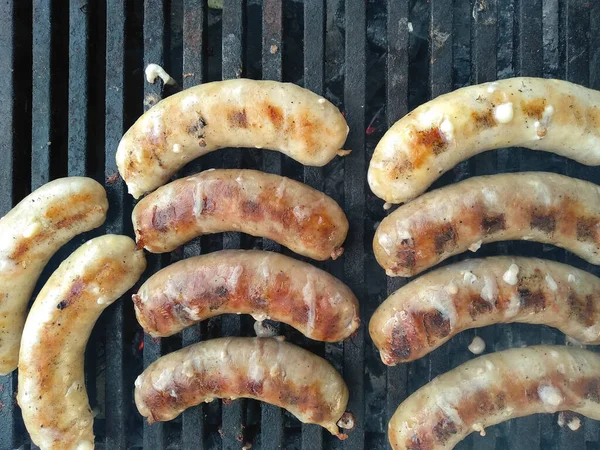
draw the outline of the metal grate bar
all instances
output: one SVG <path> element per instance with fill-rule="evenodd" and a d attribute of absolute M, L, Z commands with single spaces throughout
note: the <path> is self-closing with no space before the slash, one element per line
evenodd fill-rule
<path fill-rule="evenodd" d="M 453 49 L 452 31 L 453 25 L 453 0 L 431 0 L 430 4 L 429 27 L 429 35 L 430 39 L 429 46 L 430 58 L 429 77 L 430 99 L 435 98 L 452 90 L 452 72 L 447 68 L 452 67 Z M 442 348 L 426 356 L 428 371 L 426 379 L 430 380 L 446 371 L 450 368 L 448 352 Z"/>
<path fill-rule="evenodd" d="M 105 150 L 104 173 L 107 180 L 105 184 L 110 206 L 105 229 L 107 233 L 120 234 L 124 232 L 124 220 L 127 220 L 129 212 L 126 197 L 126 187 L 120 176 L 112 183 L 118 173 L 115 157 L 118 144 L 124 131 L 125 115 L 125 41 L 127 21 L 127 12 L 124 1 L 116 0 L 108 0 L 106 7 L 106 23 L 105 120 Z M 106 397 L 105 411 L 106 423 L 106 448 L 125 448 L 127 437 L 125 423 L 129 408 L 127 399 L 131 397 L 131 385 L 125 385 L 124 370 L 123 330 L 125 329 L 124 306 L 129 300 L 125 297 L 116 302 L 106 313 L 106 383 L 105 387 Z"/>
<path fill-rule="evenodd" d="M 304 87 L 320 95 L 324 95 L 324 65 L 325 17 L 324 0 L 305 0 L 304 5 L 304 27 L 303 31 L 304 51 Z M 321 450 L 323 446 L 323 429 L 319 426 L 308 424 L 301 424 L 301 450 Z M 324 180 L 323 169 L 319 167 L 303 166 L 303 179 L 304 183 L 318 190 L 324 191 Z M 309 342 L 307 338 L 307 342 L 311 350 L 323 356 L 325 344 Z"/>
<path fill-rule="evenodd" d="M 67 172 L 68 176 L 86 176 L 88 152 L 88 60 L 89 26 L 87 11 L 87 2 L 83 0 L 70 0 L 69 5 L 69 51 L 68 98 L 68 121 Z M 97 374 L 96 359 L 96 351 L 99 338 L 96 327 L 89 339 L 85 355 L 85 380 L 89 401 L 92 408 L 96 405 L 96 378 Z M 78 244 L 83 241 L 83 237 L 77 237 Z"/>
<path fill-rule="evenodd" d="M 0 16 L 3 20 L 0 29 L 0 61 L 4 62 L 0 66 L 0 94 L 4 100 L 0 104 L 0 115 L 3 119 L 0 123 L 0 167 L 13 169 L 13 147 L 15 127 L 15 80 L 12 68 L 14 64 L 16 37 L 16 18 L 14 2 L 0 2 Z M 18 446 L 18 437 L 16 427 L 18 409 L 13 396 L 16 391 L 17 381 L 16 372 L 5 376 L 0 376 L 0 428 L 0 449 L 14 448 Z M 10 210 L 13 205 L 14 196 L 13 187 L 13 176 L 0 176 L 0 190 L 3 194 L 0 198 L 0 217 Z"/>
<path fill-rule="evenodd" d="M 206 23 L 206 0 L 184 0 L 183 23 L 183 89 L 202 83 L 205 78 L 205 67 L 206 63 L 204 55 Z M 182 415 L 182 446 L 184 450 L 205 450 L 204 438 L 206 433 L 205 426 L 205 409 L 203 403 L 201 405 L 185 410 Z M 185 329 L 182 333 L 182 343 L 184 347 L 203 340 L 202 324 L 195 324 Z M 200 239 L 196 239 L 183 247 L 183 256 L 187 258 L 201 254 L 201 246 Z"/>
<path fill-rule="evenodd" d="M 476 0 L 472 2 L 471 19 L 471 83 L 475 84 L 497 80 L 497 46 L 498 0 L 488 1 Z M 451 357 L 452 368 L 468 360 L 473 356 L 466 348 L 475 335 L 479 335 L 491 347 L 496 340 L 496 331 L 493 326 L 478 330 L 472 330 L 462 334 L 454 343 L 455 354 Z M 485 437 L 477 436 L 472 436 L 463 444 L 465 448 L 469 447 L 485 449 L 495 449 L 495 432 L 489 432 Z M 473 157 L 467 164 L 470 169 L 470 175 L 474 176 L 486 174 L 489 166 L 485 161 L 489 161 L 489 155 L 484 154 Z M 489 256 L 494 246 L 486 246 L 477 252 L 476 257 Z"/>
<path fill-rule="evenodd" d="M 589 44 L 588 48 L 589 54 L 589 87 L 600 91 L 600 70 L 598 70 L 600 62 L 600 2 L 590 2 L 590 13 Z M 585 440 L 591 444 L 597 443 L 600 438 L 600 425 L 597 421 L 589 420 L 585 420 L 585 429 L 584 427 Z M 586 177 L 588 180 L 597 182 L 597 169 L 591 169 L 590 174 L 591 178 Z M 593 273 L 598 276 L 600 272 L 598 268 L 594 268 Z"/>
<path fill-rule="evenodd" d="M 279 81 L 282 79 L 283 31 L 282 0 L 263 0 L 262 11 L 262 78 Z M 281 408 L 262 402 L 261 407 L 261 450 L 274 450 L 282 448 L 284 435 L 283 420 L 283 412 Z M 262 171 L 278 174 L 282 174 L 282 155 L 278 152 L 264 151 L 262 155 Z M 282 246 L 271 240 L 263 238 L 262 243 L 263 250 L 280 252 Z M 279 332 L 283 326 L 277 323 L 276 327 Z"/>
<path fill-rule="evenodd" d="M 51 3 L 40 0 L 34 0 L 33 5 L 33 67 L 32 118 L 32 146 L 31 191 L 50 181 L 51 127 L 51 87 L 52 77 L 51 73 L 52 15 Z"/>
<path fill-rule="evenodd" d="M 569 81 L 589 87 L 590 80 L 590 60 L 588 36 L 590 28 L 590 2 L 581 0 L 567 0 L 565 7 L 565 28 L 566 36 L 565 59 L 565 77 Z M 566 448 L 576 450 L 586 450 L 586 432 L 573 432 L 566 427 L 558 429 L 557 448 Z M 589 180 L 598 184 L 597 169 L 587 167 L 570 160 L 565 160 L 565 171 L 567 175 L 576 178 Z M 600 271 L 592 265 L 584 262 L 571 253 L 566 252 L 565 260 L 567 264 L 583 267 L 586 271 L 593 273 L 598 276 Z M 589 420 L 583 419 L 583 424 L 589 425 L 597 431 L 598 425 Z M 555 419 L 553 424 L 557 424 Z"/>
<path fill-rule="evenodd" d="M 520 76 L 529 76 L 538 77 L 542 76 L 543 57 L 542 52 L 542 0 L 519 0 L 518 7 L 518 18 L 517 22 L 518 26 L 517 55 L 517 68 Z"/>
<path fill-rule="evenodd" d="M 222 16 L 222 79 L 240 78 L 243 72 L 244 38 L 244 25 L 246 2 L 238 0 L 224 0 Z M 245 419 L 245 400 L 241 399 L 222 406 L 222 450 L 238 450 L 240 446 L 240 440 L 243 440 L 243 427 Z M 225 336 L 240 335 L 241 329 L 241 318 L 237 315 L 226 315 L 221 318 L 221 334 Z M 237 149 L 232 152 L 226 149 L 223 159 L 223 168 L 241 168 L 242 164 L 241 151 Z M 233 249 L 242 247 L 240 233 L 227 232 L 223 236 L 223 249 Z"/>
<path fill-rule="evenodd" d="M 344 101 L 347 121 L 350 128 L 347 145 L 354 152 L 344 160 L 344 208 L 352 231 L 346 240 L 344 258 L 344 275 L 345 281 L 360 301 L 360 315 L 365 318 L 364 259 L 365 183 L 364 176 L 366 172 L 365 149 L 365 110 L 366 34 L 366 8 L 363 0 L 347 0 L 345 7 L 345 60 Z M 355 428 L 344 443 L 343 447 L 347 449 L 363 449 L 365 440 L 365 413 L 364 370 L 365 328 L 363 325 L 352 339 L 344 341 L 344 378 L 353 391 L 347 407 L 354 414 L 356 422 Z"/>
<path fill-rule="evenodd" d="M 543 40 L 544 36 L 542 20 L 542 0 L 520 1 L 516 11 L 516 51 L 515 64 L 518 75 L 539 77 L 543 75 Z M 522 433 L 519 444 L 521 449 L 530 448 L 544 448 L 542 440 L 546 430 L 554 430 L 555 418 L 550 415 L 529 416 L 522 421 L 516 421 L 512 430 L 517 433 Z M 538 344 L 540 343 L 549 344 L 553 343 L 555 335 L 553 331 L 545 330 L 541 327 L 532 327 L 525 325 L 519 325 L 513 328 L 513 333 L 515 337 L 510 346 Z M 520 151 L 519 156 L 514 163 L 521 171 L 540 170 L 540 162 L 536 155 L 529 151 Z M 512 244 L 512 253 L 530 256 L 535 256 L 539 254 L 540 244 L 524 245 Z M 562 259 L 564 252 L 557 251 L 556 258 Z M 549 155 L 546 161 L 552 160 L 553 156 Z M 512 436 L 508 439 L 515 440 Z"/>
<path fill-rule="evenodd" d="M 145 0 L 144 7 L 143 34 L 144 38 L 144 55 L 143 70 L 151 63 L 164 66 L 165 0 Z M 159 422 L 149 425 L 144 420 L 143 437 L 144 448 L 163 449 L 166 445 L 165 441 L 166 435 L 164 423 Z M 154 339 L 145 333 L 144 337 L 143 364 L 145 368 L 160 357 L 163 353 L 163 343 L 161 339 Z M 162 83 L 159 79 L 153 84 L 147 83 L 143 77 L 143 73 L 139 73 L 139 77 L 144 86 L 144 112 L 162 98 Z M 149 273 L 155 273 L 162 268 L 162 255 L 147 255 Z"/>
<path fill-rule="evenodd" d="M 71 0 L 69 6 L 69 97 L 68 120 L 68 175 L 86 176 L 88 135 L 87 131 L 88 117 L 88 54 L 89 24 L 87 14 L 87 0 Z"/>
<path fill-rule="evenodd" d="M 409 51 L 409 1 L 388 0 L 387 5 L 387 63 L 386 86 L 386 121 L 388 129 L 398 120 L 408 113 L 408 83 L 409 61 L 408 57 Z M 386 417 L 390 419 L 398 406 L 407 397 L 408 379 L 408 364 L 400 364 L 396 366 L 387 368 L 386 401 Z M 406 283 L 406 279 L 399 277 L 387 277 L 387 295 L 390 295 Z"/>

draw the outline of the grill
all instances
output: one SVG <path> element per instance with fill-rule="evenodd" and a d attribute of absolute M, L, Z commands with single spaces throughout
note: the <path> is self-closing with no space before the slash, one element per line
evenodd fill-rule
<path fill-rule="evenodd" d="M 115 152 L 122 134 L 144 110 L 167 95 L 198 83 L 241 76 L 290 81 L 326 96 L 343 110 L 351 130 L 346 146 L 354 153 L 323 168 L 304 167 L 278 153 L 230 149 L 212 153 L 186 166 L 178 177 L 211 167 L 254 168 L 291 177 L 323 191 L 338 201 L 348 215 L 351 229 L 343 258 L 318 265 L 344 280 L 361 300 L 362 328 L 351 341 L 335 344 L 314 343 L 285 325 L 277 329 L 291 341 L 327 358 L 343 375 L 351 392 L 349 408 L 355 415 L 357 426 L 342 443 L 317 426 L 301 424 L 279 408 L 244 399 L 227 404 L 218 401 L 187 410 L 176 421 L 146 425 L 136 410 L 132 397 L 134 377 L 161 355 L 197 341 L 224 335 L 253 335 L 252 318 L 239 316 L 214 318 L 171 338 L 155 340 L 141 334 L 128 296 L 109 308 L 95 327 L 86 356 L 87 386 L 95 418 L 97 449 L 238 449 L 250 442 L 253 449 L 387 449 L 387 421 L 401 400 L 429 380 L 472 357 L 466 347 L 476 333 L 494 350 L 536 343 L 564 343 L 564 337 L 550 328 L 513 324 L 464 332 L 433 353 L 414 363 L 386 369 L 365 331 L 369 317 L 383 299 L 407 281 L 386 278 L 370 250 L 375 227 L 384 216 L 382 201 L 372 196 L 366 184 L 366 169 L 374 148 L 388 126 L 422 102 L 458 87 L 517 75 L 557 77 L 600 90 L 600 1 L 586 0 L 224 0 L 223 9 L 210 9 L 204 0 L 72 0 L 68 2 L 32 1 L 1 1 L 0 6 L 0 122 L 0 213 L 4 214 L 29 192 L 57 176 L 87 175 L 105 183 L 111 205 L 105 228 L 76 238 L 54 257 L 40 279 L 38 289 L 63 258 L 86 240 L 102 232 L 132 234 L 130 218 L 133 202 L 116 173 Z M 557 427 L 557 415 L 538 415 L 511 421 L 488 430 L 486 437 L 470 436 L 459 449 L 600 449 L 600 423 L 585 419 L 578 433 Z M 598 182 L 600 171 L 549 154 L 513 149 L 483 154 L 461 164 L 436 182 L 434 188 L 476 175 L 527 170 L 546 170 Z M 150 255 L 147 275 L 176 260 L 224 248 L 262 248 L 292 254 L 271 241 L 228 233 L 202 237 L 167 255 Z M 32 448 L 15 399 L 16 374 L 0 378 L 0 449 Z M 562 261 L 600 275 L 600 270 L 557 248 L 526 242 L 484 245 L 477 256 L 499 254 L 534 255 Z M 148 63 L 160 63 L 179 83 L 178 87 L 149 85 L 142 74 Z"/>

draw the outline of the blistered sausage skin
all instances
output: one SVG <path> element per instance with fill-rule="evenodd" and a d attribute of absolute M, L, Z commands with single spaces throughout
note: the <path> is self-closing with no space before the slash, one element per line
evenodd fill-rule
<path fill-rule="evenodd" d="M 171 336 L 192 324 L 221 314 L 232 313 L 250 314 L 257 320 L 272 319 L 292 326 L 311 339 L 330 342 L 340 341 L 350 336 L 360 325 L 358 301 L 348 287 L 331 275 L 311 265 L 277 253 L 253 250 L 224 250 L 179 261 L 161 270 L 148 279 L 133 297 L 137 319 L 146 332 L 155 337 Z"/>
<path fill-rule="evenodd" d="M 340 437 L 337 423 L 344 413 L 348 399 L 348 390 L 341 376 L 326 360 L 292 344 L 272 338 L 247 338 L 232 337 L 213 339 L 195 344 L 162 357 L 150 365 L 135 381 L 135 402 L 141 415 L 148 418 L 149 423 L 172 420 L 189 407 L 218 398 L 230 399 L 251 398 L 270 403 L 286 409 L 304 423 L 313 423 L 323 426 L 331 433 Z"/>
<path fill-rule="evenodd" d="M 527 348 L 516 348 L 486 355 L 469 361 L 438 377 L 408 397 L 398 408 L 390 421 L 388 430 L 391 447 L 395 450 L 450 450 L 472 432 L 515 418 L 538 413 L 550 413 L 569 410 L 600 421 L 600 355 L 586 350 L 562 346 L 534 346 Z"/>
<path fill-rule="evenodd" d="M 412 276 L 454 255 L 470 250 L 476 251 L 482 243 L 509 240 L 529 240 L 556 245 L 574 253 L 593 264 L 600 264 L 600 187 L 589 182 L 551 173 L 529 172 L 476 177 L 430 192 L 407 204 L 400 207 L 382 221 L 375 234 L 373 245 L 376 258 L 389 276 Z"/>
<path fill-rule="evenodd" d="M 134 209 L 132 219 L 138 245 L 154 253 L 170 252 L 198 235 L 228 231 L 239 231 L 255 236 L 272 239 L 299 254 L 319 260 L 338 257 L 343 251 L 342 246 L 348 231 L 348 222 L 344 213 L 336 202 L 324 194 L 302 183 L 280 176 L 252 170 L 215 169 L 202 172 L 196 175 L 169 183 L 141 200 Z"/>
<path fill-rule="evenodd" d="M 116 156 L 118 168 L 132 195 L 136 198 L 166 183 L 174 173 L 188 162 L 211 151 L 226 147 L 253 147 L 279 151 L 303 164 L 313 166 L 324 166 L 338 154 L 346 153 L 340 150 L 346 139 L 348 127 L 343 116 L 335 106 L 325 99 L 310 91 L 289 83 L 237 79 L 203 84 L 186 90 L 162 100 L 148 111 L 129 129 L 120 142 Z"/>
<path fill-rule="evenodd" d="M 371 318 L 369 328 L 372 339 L 379 350 L 384 364 L 391 365 L 418 359 L 437 348 L 461 331 L 499 323 L 517 322 L 549 325 L 586 344 L 600 344 L 600 279 L 591 274 L 561 263 L 534 258 L 516 257 L 489 257 L 491 258 L 469 260 L 443 267 L 424 275 L 402 287 L 381 304 Z"/>
<path fill-rule="evenodd" d="M 36 283 L 44 267 L 57 250 L 77 235 L 100 226 L 105 221 L 108 204 L 104 188 L 93 179 L 81 177 L 71 177 L 54 180 L 41 187 L 25 198 L 3 217 L 0 220 L 0 374 L 5 375 L 17 368 L 20 342 L 27 311 L 27 306 Z"/>
<path fill-rule="evenodd" d="M 87 450 L 94 448 L 93 415 L 88 401 L 84 377 L 84 353 L 92 328 L 103 310 L 120 297 L 136 283 L 146 266 L 143 250 L 137 250 L 134 241 L 126 236 L 106 235 L 88 241 L 69 256 L 51 276 L 38 295 L 27 318 L 22 339 L 19 361 L 19 386 L 17 399 L 23 415 L 24 422 L 33 442 L 43 450 Z"/>
<path fill-rule="evenodd" d="M 390 203 L 402 203 L 412 200 L 425 191 L 437 178 L 460 162 L 487 150 L 515 146 L 552 152 L 588 165 L 600 165 L 600 92 L 564 81 L 533 78 L 512 78 L 495 82 L 466 87 L 441 96 L 419 107 L 394 124 L 377 145 L 369 166 L 368 181 L 372 191 L 379 197 Z"/>

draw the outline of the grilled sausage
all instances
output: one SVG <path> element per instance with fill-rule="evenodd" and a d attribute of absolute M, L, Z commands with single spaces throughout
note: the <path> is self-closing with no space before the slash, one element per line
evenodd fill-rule
<path fill-rule="evenodd" d="M 135 402 L 141 415 L 148 418 L 149 423 L 172 420 L 189 407 L 218 398 L 235 399 L 242 397 L 264 401 L 286 409 L 304 423 L 313 423 L 323 426 L 332 434 L 342 438 L 336 423 L 343 416 L 348 400 L 348 390 L 342 378 L 327 361 L 297 346 L 271 338 L 233 338 L 215 339 L 198 343 L 162 357 L 150 365 L 135 381 Z"/>
<path fill-rule="evenodd" d="M 220 169 L 205 171 L 189 178 L 177 180 L 164 186 L 140 201 L 134 209 L 132 218 L 138 244 L 155 253 L 169 252 L 198 235 L 227 231 L 240 231 L 254 236 L 267 237 L 289 248 L 299 254 L 319 260 L 338 257 L 343 251 L 341 247 L 347 235 L 348 221 L 338 204 L 324 194 L 302 183 L 283 177 L 252 170 L 228 170 Z"/>
<path fill-rule="evenodd" d="M 51 276 L 34 302 L 25 325 L 19 359 L 19 389 L 17 399 L 22 410 L 24 422 L 33 442 L 43 450 L 93 449 L 94 445 L 93 418 L 86 393 L 84 375 L 84 354 L 86 345 L 93 327 L 101 312 L 133 286 L 146 267 L 143 251 L 137 250 L 133 241 L 126 236 L 106 235 L 88 241 L 67 258 Z"/>
<path fill-rule="evenodd" d="M 377 146 L 369 166 L 368 179 L 371 189 L 377 196 L 391 203 L 401 203 L 412 200 L 425 191 L 437 178 L 460 162 L 487 150 L 513 146 L 553 152 L 588 165 L 600 165 L 600 92 L 564 81 L 533 78 L 515 78 L 463 88 L 439 97 L 421 106 L 401 119 L 386 133 Z"/>
<path fill-rule="evenodd" d="M 600 187 L 588 182 L 550 173 L 531 172 L 477 177 L 430 192 L 396 210 L 382 221 L 376 232 L 373 245 L 377 260 L 390 276 L 412 276 L 452 256 L 467 250 L 476 251 L 482 243 L 520 239 L 553 244 L 566 249 L 594 264 L 600 264 Z"/>
<path fill-rule="evenodd" d="M 69 177 L 55 180 L 39 188 L 24 199 L 0 220 L 0 312 L 0 375 L 5 375 L 17 368 L 20 341 L 25 320 L 28 303 L 36 283 L 45 265 L 58 249 L 77 235 L 100 226 L 105 221 L 108 204 L 105 191 L 101 185 L 92 179 L 80 177 Z"/>
<path fill-rule="evenodd" d="M 128 186 L 130 193 L 136 198 L 166 183 L 173 174 L 188 162 L 209 152 L 225 147 L 252 147 L 278 150 L 302 164 L 314 166 L 324 166 L 338 154 L 346 154 L 339 149 L 344 144 L 348 131 L 348 127 L 343 116 L 335 106 L 320 96 L 293 84 L 270 81 L 257 81 L 245 79 L 237 79 L 204 84 L 188 89 L 161 101 L 142 116 L 125 134 L 119 145 L 116 156 L 119 171 Z"/>
<path fill-rule="evenodd" d="M 350 336 L 359 326 L 358 301 L 348 287 L 329 274 L 308 264 L 276 253 L 254 250 L 225 250 L 179 261 L 163 269 L 148 279 L 133 297 L 137 319 L 145 331 L 156 337 L 170 336 L 197 322 L 225 313 L 239 313 L 250 314 L 258 321 L 269 319 L 280 321 L 292 326 L 310 338 L 330 342 L 340 341 Z"/>
<path fill-rule="evenodd" d="M 553 326 L 581 342 L 589 344 L 600 344 L 600 279 L 591 274 L 561 263 L 532 258 L 518 257 L 492 257 L 484 259 L 463 261 L 428 273 L 399 289 L 380 305 L 371 318 L 369 329 L 374 343 L 379 349 L 383 362 L 388 365 L 415 360 L 432 351 L 463 330 L 498 323 L 521 322 Z"/>
<path fill-rule="evenodd" d="M 517 348 L 478 357 L 438 377 L 408 397 L 398 408 L 389 423 L 389 439 L 393 450 L 449 450 L 471 433 L 513 418 L 539 413 L 553 413 L 559 411 L 570 410 L 600 421 L 600 355 L 586 350 L 559 346 L 535 346 L 527 348 Z"/>

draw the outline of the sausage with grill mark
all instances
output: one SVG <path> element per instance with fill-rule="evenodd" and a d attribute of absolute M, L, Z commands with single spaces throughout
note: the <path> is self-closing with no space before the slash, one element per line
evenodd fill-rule
<path fill-rule="evenodd" d="M 299 254 L 319 260 L 336 259 L 343 251 L 342 246 L 348 231 L 348 221 L 343 211 L 336 202 L 324 194 L 302 183 L 280 176 L 252 170 L 212 169 L 187 178 L 174 181 L 152 193 L 140 201 L 133 210 L 132 219 L 138 245 L 154 253 L 170 252 L 198 235 L 227 231 L 240 231 L 254 236 L 270 238 Z"/>
<path fill-rule="evenodd" d="M 297 346 L 272 338 L 248 338 L 231 337 L 214 339 L 197 343 L 162 357 L 150 365 L 135 381 L 135 402 L 141 415 L 148 418 L 149 423 L 172 420 L 189 407 L 218 398 L 230 399 L 251 398 L 270 403 L 286 409 L 304 423 L 315 423 L 327 429 L 330 433 L 343 439 L 345 435 L 340 434 L 337 423 L 344 414 L 348 399 L 348 390 L 342 378 L 327 361 Z"/>
<path fill-rule="evenodd" d="M 369 166 L 368 181 L 373 193 L 390 203 L 402 203 L 412 200 L 422 193 L 439 177 L 462 161 L 487 150 L 515 146 L 557 153 L 587 165 L 600 165 L 600 92 L 564 81 L 535 78 L 512 78 L 495 82 L 466 87 L 441 96 L 422 105 L 401 119 L 392 126 L 377 145 Z"/>
<path fill-rule="evenodd" d="M 118 168 L 132 195 L 136 198 L 163 185 L 186 163 L 209 152 L 226 147 L 252 147 L 277 150 L 305 165 L 324 166 L 338 154 L 343 155 L 348 152 L 340 150 L 346 139 L 348 127 L 342 114 L 332 103 L 310 91 L 290 83 L 236 79 L 202 84 L 173 95 L 161 101 L 140 117 L 126 133 L 119 144 L 116 156 Z"/>
<path fill-rule="evenodd" d="M 179 261 L 161 270 L 148 279 L 133 297 L 137 319 L 146 332 L 155 337 L 170 336 L 197 322 L 222 314 L 231 313 L 251 314 L 256 320 L 270 319 L 283 322 L 297 329 L 309 338 L 329 342 L 340 341 L 350 336 L 359 326 L 358 301 L 348 287 L 328 273 L 308 264 L 276 253 L 256 250 L 224 250 Z"/>
<path fill-rule="evenodd" d="M 22 339 L 19 359 L 18 402 L 22 411 L 24 422 L 33 442 L 43 450 L 88 450 L 94 448 L 93 417 L 85 387 L 84 370 L 84 355 L 87 342 L 96 321 L 103 311 L 136 283 L 146 266 L 143 250 L 137 250 L 132 239 L 126 236 L 106 235 L 88 241 L 69 256 L 51 276 L 38 295 L 27 318 Z"/>
<path fill-rule="evenodd" d="M 483 432 L 485 428 L 513 418 L 539 413 L 550 413 L 569 410 L 600 421 L 600 355 L 586 350 L 561 346 L 534 346 L 527 348 L 515 348 L 476 358 L 438 377 L 411 395 L 399 406 L 389 423 L 388 432 L 391 447 L 395 450 L 450 450 L 473 431 Z"/>
<path fill-rule="evenodd" d="M 389 276 L 412 276 L 454 255 L 470 250 L 475 251 L 484 243 L 508 240 L 529 240 L 556 245 L 572 252 L 594 264 L 600 264 L 600 187 L 589 182 L 555 174 L 539 172 L 527 172 L 476 177 L 430 192 L 407 204 L 400 207 L 382 221 L 375 234 L 373 245 L 376 258 Z"/>
<path fill-rule="evenodd" d="M 447 266 L 425 274 L 399 289 L 380 305 L 371 318 L 369 328 L 372 339 L 379 350 L 384 363 L 388 365 L 412 361 L 422 357 L 440 346 L 461 331 L 498 323 L 518 322 L 549 325 L 586 344 L 600 344 L 600 279 L 589 273 L 561 263 L 534 258 L 516 257 L 491 257 L 465 261 Z"/>
<path fill-rule="evenodd" d="M 26 197 L 0 220 L 0 375 L 5 375 L 17 368 L 20 342 L 27 311 L 27 306 L 39 276 L 49 260 L 61 247 L 77 235 L 100 226 L 105 221 L 108 204 L 105 189 L 93 179 L 82 177 L 68 177 L 49 182 Z"/>

